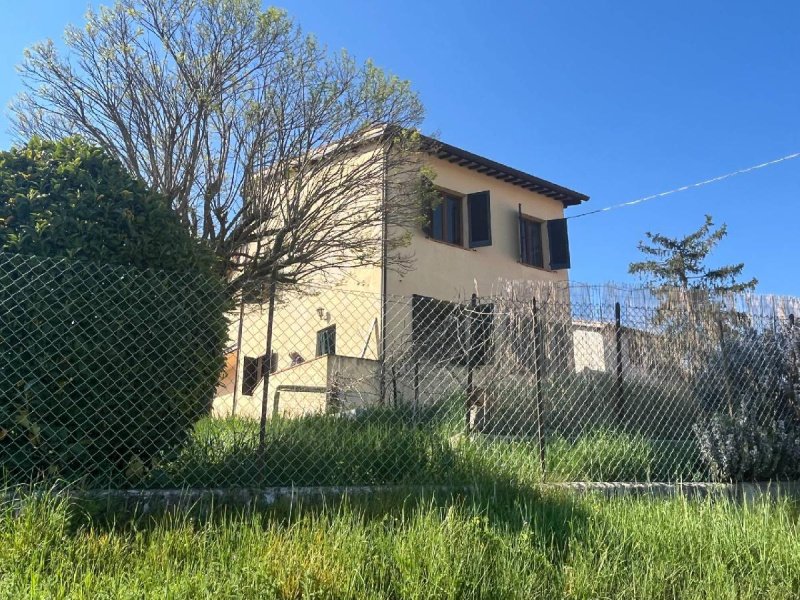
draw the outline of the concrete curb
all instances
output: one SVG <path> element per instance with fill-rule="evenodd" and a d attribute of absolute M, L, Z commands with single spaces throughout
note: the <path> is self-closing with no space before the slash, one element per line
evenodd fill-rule
<path fill-rule="evenodd" d="M 318 503 L 345 497 L 361 497 L 370 495 L 444 493 L 475 491 L 475 486 L 432 486 L 351 486 L 250 488 L 119 490 L 72 490 L 68 488 L 48 490 L 53 493 L 108 512 L 132 512 L 143 515 L 168 509 L 198 506 L 228 506 L 253 509 L 266 508 L 282 504 L 292 506 L 300 502 Z M 607 498 L 638 497 L 649 496 L 655 498 L 684 497 L 695 499 L 712 498 L 748 503 L 768 499 L 791 498 L 800 499 L 800 481 L 725 484 L 723 483 L 663 483 L 581 482 L 547 483 L 539 484 L 534 490 L 579 494 L 598 494 Z M 28 491 L 19 490 L 6 493 L 3 502 L 20 503 L 27 497 L 47 494 L 44 490 Z"/>
<path fill-rule="evenodd" d="M 691 482 L 671 483 L 583 482 L 540 484 L 541 489 L 564 490 L 581 494 L 601 494 L 609 498 L 631 496 L 672 497 L 681 496 L 689 498 L 714 498 L 725 499 L 741 502 L 751 502 L 763 499 L 775 500 L 781 498 L 800 498 L 800 481 L 786 481 L 784 482 L 744 482 L 728 484 L 724 483 Z"/>
<path fill-rule="evenodd" d="M 176 508 L 182 508 L 223 506 L 248 509 L 263 509 L 279 505 L 294 506 L 301 502 L 312 504 L 349 497 L 361 497 L 373 495 L 440 493 L 464 492 L 472 486 L 350 486 L 300 487 L 179 489 L 77 490 L 68 488 L 41 490 L 17 490 L 6 493 L 1 501 L 20 506 L 27 497 L 51 494 L 73 500 L 86 507 L 105 512 L 127 512 L 144 515 Z"/>

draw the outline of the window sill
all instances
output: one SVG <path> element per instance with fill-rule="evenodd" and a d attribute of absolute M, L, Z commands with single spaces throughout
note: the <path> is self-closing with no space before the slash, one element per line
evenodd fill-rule
<path fill-rule="evenodd" d="M 540 267 L 533 265 L 528 264 L 518 260 L 517 263 L 525 267 L 539 271 L 550 273 L 556 273 L 566 269 L 549 269 L 544 267 Z"/>
<path fill-rule="evenodd" d="M 425 236 L 425 239 L 429 240 L 435 243 L 454 248 L 470 252 L 474 252 L 477 250 L 474 248 L 469 248 L 462 245 L 455 244 L 441 240 L 438 240 L 429 236 Z"/>

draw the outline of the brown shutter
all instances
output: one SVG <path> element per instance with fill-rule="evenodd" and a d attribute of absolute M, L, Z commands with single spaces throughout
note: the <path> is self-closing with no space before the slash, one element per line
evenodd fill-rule
<path fill-rule="evenodd" d="M 471 248 L 490 246 L 492 244 L 491 229 L 490 191 L 484 191 L 467 195 L 469 246 Z"/>
<path fill-rule="evenodd" d="M 550 258 L 550 268 L 555 270 L 558 269 L 570 269 L 570 257 L 567 224 L 566 218 L 547 221 L 548 239 Z"/>

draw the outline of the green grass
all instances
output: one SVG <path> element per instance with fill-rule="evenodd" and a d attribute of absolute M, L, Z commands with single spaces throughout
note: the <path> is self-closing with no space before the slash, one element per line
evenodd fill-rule
<path fill-rule="evenodd" d="M 11 598 L 433 598 L 796 598 L 800 585 L 800 530 L 797 507 L 788 501 L 740 506 L 724 501 L 580 498 L 503 488 L 457 497 L 390 496 L 298 509 L 279 508 L 266 513 L 194 510 L 103 524 L 83 517 L 81 508 L 49 496 L 27 502 L 17 514 L 9 505 L 0 510 L 0 598 Z"/>
<path fill-rule="evenodd" d="M 454 467 L 455 457 L 446 438 L 430 431 L 387 419 L 379 419 L 374 416 L 356 420 L 322 416 L 311 416 L 293 419 L 277 419 L 269 421 L 263 451 L 258 450 L 258 423 L 249 419 L 206 420 L 199 423 L 192 442 L 175 461 L 166 464 L 145 484 L 172 487 L 188 487 L 351 485 L 422 483 L 447 481 Z"/>
<path fill-rule="evenodd" d="M 150 487 L 239 487 L 339 485 L 489 483 L 506 480 L 528 485 L 543 481 L 538 444 L 534 438 L 458 434 L 461 418 L 430 418 L 421 422 L 403 411 L 370 410 L 356 419 L 318 416 L 268 421 L 264 451 L 258 452 L 258 423 L 252 420 L 236 419 L 207 419 L 198 423 L 191 442 L 176 459 L 166 463 L 135 484 Z M 553 481 L 655 481 L 698 478 L 694 442 L 690 440 L 682 443 L 652 441 L 640 435 L 617 432 L 606 426 L 572 439 L 556 436 L 547 439 L 545 450 L 546 480 Z"/>

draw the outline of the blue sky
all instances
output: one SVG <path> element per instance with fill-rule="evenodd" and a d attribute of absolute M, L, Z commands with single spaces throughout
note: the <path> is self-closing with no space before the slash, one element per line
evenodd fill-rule
<path fill-rule="evenodd" d="M 361 59 L 372 58 L 381 66 L 411 80 L 427 107 L 426 131 L 438 132 L 443 140 L 591 195 L 587 209 L 631 200 L 800 151 L 800 3 L 788 0 L 757 4 L 745 1 L 599 2 L 595 0 L 504 2 L 406 0 L 402 2 L 289 0 L 281 4 L 307 30 L 334 49 L 346 48 Z M 760 292 L 800 295 L 798 218 L 800 214 L 800 158 L 712 185 L 634 207 L 571 221 L 572 280 L 589 282 L 628 281 L 627 264 L 638 257 L 636 244 L 647 230 L 679 235 L 698 227 L 706 212 L 729 225 L 729 235 L 716 252 L 711 263 L 746 262 L 746 275 L 760 278 Z M 0 102 L 6 104 L 20 87 L 14 68 L 26 46 L 46 37 L 59 38 L 67 22 L 80 23 L 87 0 L 29 0 L 25 3 L 3 0 L 0 42 Z M 10 146 L 6 114 L 0 121 L 0 149 Z"/>

